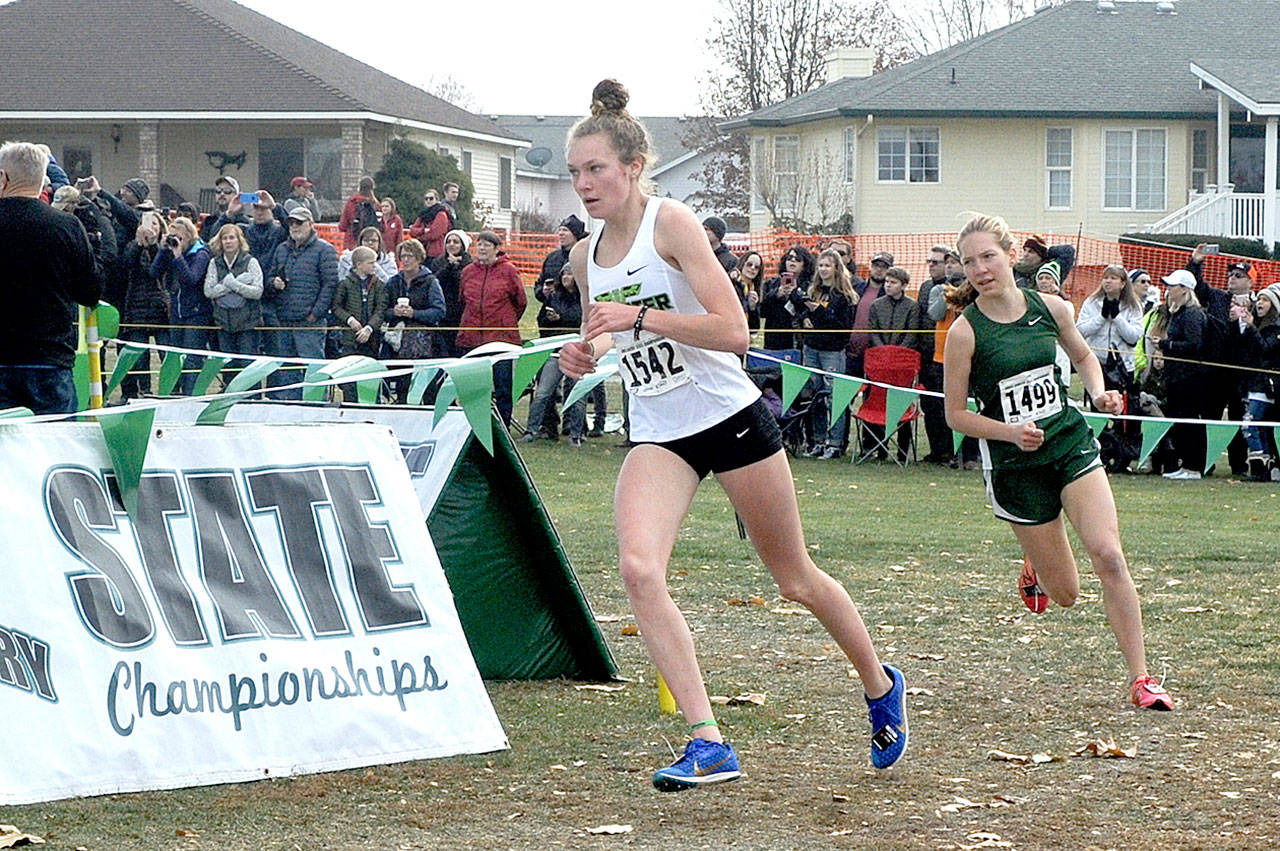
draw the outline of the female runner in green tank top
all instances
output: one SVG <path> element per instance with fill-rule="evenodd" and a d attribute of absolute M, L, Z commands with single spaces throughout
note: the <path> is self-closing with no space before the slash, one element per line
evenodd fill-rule
<path fill-rule="evenodd" d="M 1091 432 L 1079 411 L 1067 403 L 1065 381 L 1054 366 L 1055 343 L 1067 351 L 1097 410 L 1117 414 L 1122 407 L 1119 392 L 1105 390 L 1100 364 L 1075 327 L 1070 306 L 1058 297 L 1017 288 L 1012 274 L 1017 251 L 1007 225 L 1000 217 L 976 215 L 962 229 L 957 240 L 967 280 L 947 297 L 965 311 L 951 327 L 944 356 L 944 400 L 947 422 L 954 430 L 981 439 L 988 493 L 995 515 L 1009 522 L 1028 560 L 1019 583 L 1026 603 L 1034 611 L 1044 611 L 1046 596 L 1064 607 L 1073 605 L 1080 593 L 1079 576 L 1062 517 L 1064 511 L 1085 547 L 1102 585 L 1107 617 L 1128 668 L 1131 700 L 1138 707 L 1169 710 L 1174 701 L 1147 671 L 1140 604 L 1120 542 L 1115 502 Z M 965 402 L 971 393 L 980 409 L 969 412 Z"/>

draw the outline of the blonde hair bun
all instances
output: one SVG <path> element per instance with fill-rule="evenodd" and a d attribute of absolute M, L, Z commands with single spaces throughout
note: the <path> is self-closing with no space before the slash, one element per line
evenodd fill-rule
<path fill-rule="evenodd" d="M 629 100 L 629 94 L 626 88 L 619 82 L 613 79 L 606 79 L 599 82 L 594 88 L 592 94 L 591 115 L 598 115 L 605 113 L 625 113 Z"/>

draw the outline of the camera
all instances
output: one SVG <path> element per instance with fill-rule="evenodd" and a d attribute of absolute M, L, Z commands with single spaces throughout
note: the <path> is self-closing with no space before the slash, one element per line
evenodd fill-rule
<path fill-rule="evenodd" d="M 165 239 L 165 245 L 170 248 L 177 248 L 180 244 L 180 240 L 178 236 L 170 234 Z"/>
<path fill-rule="evenodd" d="M 1206 244 L 1204 247 L 1204 255 L 1215 255 L 1220 254 L 1220 244 Z"/>
<path fill-rule="evenodd" d="M 255 205 L 259 203 L 261 199 L 261 196 L 259 192 L 252 192 L 248 193 L 241 193 L 239 196 L 240 203 L 243 205 Z"/>

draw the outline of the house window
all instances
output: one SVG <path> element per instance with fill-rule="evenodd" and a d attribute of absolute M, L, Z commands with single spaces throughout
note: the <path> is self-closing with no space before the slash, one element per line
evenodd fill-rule
<path fill-rule="evenodd" d="M 512 173 L 513 159 L 509 157 L 500 157 L 500 166 L 499 207 L 502 209 L 510 209 L 512 205 Z"/>
<path fill-rule="evenodd" d="M 1192 130 L 1192 144 L 1190 181 L 1191 189 L 1197 192 L 1202 192 L 1206 189 L 1209 159 L 1209 130 L 1202 128 Z"/>
<path fill-rule="evenodd" d="M 437 144 L 437 152 L 445 156 L 450 156 L 450 150 L 447 145 Z"/>
<path fill-rule="evenodd" d="M 877 136 L 877 178 L 879 182 L 936 183 L 940 182 L 940 130 L 935 127 L 912 128 L 879 130 Z"/>
<path fill-rule="evenodd" d="M 855 167 L 854 161 L 855 143 L 855 130 L 851 127 L 846 127 L 843 132 L 843 183 L 850 184 L 854 183 Z"/>
<path fill-rule="evenodd" d="M 752 141 L 752 167 L 751 171 L 752 179 L 752 211 L 760 211 L 765 210 L 763 186 L 763 176 L 766 171 L 766 140 L 762 137 L 755 137 Z"/>
<path fill-rule="evenodd" d="M 1064 210 L 1072 208 L 1073 133 L 1071 128 L 1046 128 L 1046 192 L 1047 208 L 1053 210 Z"/>
<path fill-rule="evenodd" d="M 1116 209 L 1150 211 L 1164 210 L 1166 206 L 1166 131 L 1161 129 L 1104 130 L 1104 166 L 1103 183 L 1104 209 Z"/>
<path fill-rule="evenodd" d="M 462 150 L 462 155 L 461 170 L 470 177 L 472 174 L 472 152 L 467 150 Z"/>
<path fill-rule="evenodd" d="M 799 150 L 799 135 L 781 135 L 774 138 L 774 188 L 776 195 L 778 209 L 794 210 L 798 194 Z"/>

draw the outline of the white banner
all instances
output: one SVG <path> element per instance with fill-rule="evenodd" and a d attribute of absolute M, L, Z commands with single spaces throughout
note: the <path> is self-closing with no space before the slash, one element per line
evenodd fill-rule
<path fill-rule="evenodd" d="M 238 403 L 228 411 L 226 423 L 374 423 L 391 427 L 397 438 L 425 519 L 429 516 L 471 434 L 471 427 L 461 408 L 452 408 L 443 413 L 439 422 L 434 424 L 434 411 L 422 408 L 387 406 L 363 406 L 246 401 Z M 157 409 L 156 423 L 193 423 L 208 402 L 173 401 Z"/>
<path fill-rule="evenodd" d="M 396 440 L 385 425 L 192 427 L 156 425 L 148 451 L 135 525 L 121 508 L 98 425 L 52 423 L 0 427 L 0 522 L 4 553 L 0 602 L 0 713 L 6 721 L 0 776 L 0 803 L 18 804 L 69 796 L 229 782 L 506 748 L 506 739 L 473 662 Z"/>

